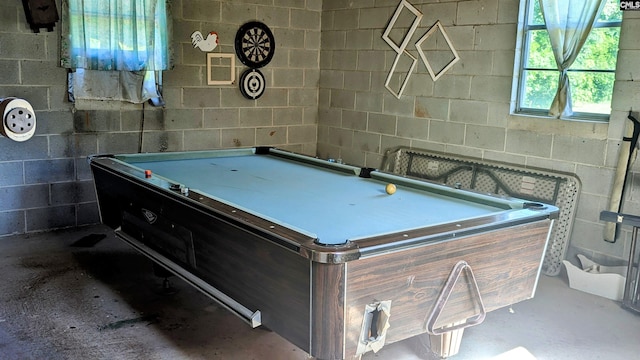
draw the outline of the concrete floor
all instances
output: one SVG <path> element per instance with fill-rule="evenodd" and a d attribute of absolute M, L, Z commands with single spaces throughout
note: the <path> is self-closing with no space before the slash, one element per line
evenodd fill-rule
<path fill-rule="evenodd" d="M 179 291 L 172 296 L 160 295 L 161 281 L 152 275 L 150 262 L 119 240 L 105 227 L 95 226 L 78 230 L 0 238 L 0 359 L 228 359 L 241 360 L 258 359 L 297 360 L 308 359 L 307 354 L 272 332 L 251 328 L 206 297 L 177 279 L 172 282 Z M 501 360 L 586 359 L 632 359 L 640 357 L 640 316 L 621 308 L 619 303 L 570 289 L 563 274 L 558 277 L 542 276 L 536 298 L 488 314 L 484 323 L 465 331 L 459 353 L 449 359 L 456 360 L 483 359 Z M 380 352 L 363 355 L 362 360 L 384 359 L 405 360 L 435 359 L 417 345 L 419 341 L 409 340 L 385 346 Z M 107 236 L 92 246 L 79 247 L 77 242 L 94 234 Z"/>

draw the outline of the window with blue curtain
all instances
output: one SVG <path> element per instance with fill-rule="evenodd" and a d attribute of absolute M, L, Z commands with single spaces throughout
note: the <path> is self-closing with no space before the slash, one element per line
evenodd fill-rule
<path fill-rule="evenodd" d="M 69 92 L 72 99 L 76 98 L 106 100 L 117 100 L 141 103 L 146 101 L 161 102 L 161 71 L 170 69 L 171 65 L 169 8 L 168 0 L 62 0 L 61 33 L 61 66 L 70 69 L 69 84 Z"/>

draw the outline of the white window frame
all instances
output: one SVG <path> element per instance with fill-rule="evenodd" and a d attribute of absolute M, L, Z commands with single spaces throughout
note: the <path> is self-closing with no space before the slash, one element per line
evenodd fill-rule
<path fill-rule="evenodd" d="M 528 68 L 524 67 L 528 53 L 528 31 L 535 30 L 546 29 L 546 25 L 528 25 L 530 2 L 539 0 L 520 0 L 519 8 L 518 33 L 515 56 L 514 69 L 514 74 L 512 88 L 511 113 L 515 115 L 531 116 L 553 118 L 548 115 L 548 110 L 528 108 L 524 108 L 520 106 L 522 98 L 524 82 L 523 75 L 524 71 L 529 70 L 540 70 L 545 71 L 548 69 Z M 610 114 L 576 112 L 569 118 L 561 117 L 565 120 L 578 120 L 582 121 L 586 120 L 602 122 L 608 122 Z M 621 27 L 622 22 L 610 22 L 604 23 L 595 21 L 593 28 L 614 27 Z M 568 69 L 569 72 L 581 71 L 615 73 L 616 69 L 610 70 L 592 70 Z M 559 72 L 556 68 L 555 73 Z"/>

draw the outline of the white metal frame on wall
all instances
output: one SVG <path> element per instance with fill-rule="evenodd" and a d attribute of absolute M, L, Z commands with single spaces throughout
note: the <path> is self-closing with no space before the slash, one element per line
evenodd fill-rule
<path fill-rule="evenodd" d="M 417 29 L 420 22 L 423 16 L 421 12 L 406 0 L 401 0 L 399 4 L 391 18 L 387 27 L 383 33 L 382 38 L 397 54 L 385 81 L 385 88 L 392 93 L 395 97 L 400 98 L 417 64 L 417 58 L 409 53 L 406 49 L 409 42 Z M 456 63 L 460 60 L 459 56 L 447 34 L 439 20 L 433 25 L 427 31 L 415 44 L 417 50 L 421 59 L 424 63 L 433 81 L 436 81 Z M 453 59 L 446 64 L 443 68 L 435 72 L 430 64 L 424 51 L 421 47 L 426 40 L 437 31 L 440 31 L 453 55 Z M 400 44 L 398 44 L 391 39 L 389 35 L 393 30 L 400 15 L 405 9 L 412 13 L 415 17 Z M 397 92 L 389 85 L 392 79 L 400 59 L 404 55 L 408 56 L 411 60 L 411 64 L 406 76 L 402 82 Z"/>

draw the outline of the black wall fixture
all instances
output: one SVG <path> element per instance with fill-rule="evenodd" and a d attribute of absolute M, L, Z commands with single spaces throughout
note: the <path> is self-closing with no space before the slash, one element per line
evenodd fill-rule
<path fill-rule="evenodd" d="M 59 19 L 57 10 L 55 0 L 22 0 L 27 21 L 33 31 L 37 33 L 40 32 L 40 28 L 45 28 L 49 31 L 52 31 L 55 24 Z"/>

